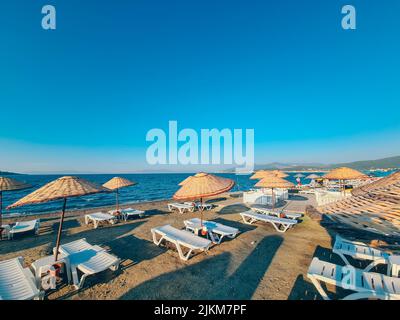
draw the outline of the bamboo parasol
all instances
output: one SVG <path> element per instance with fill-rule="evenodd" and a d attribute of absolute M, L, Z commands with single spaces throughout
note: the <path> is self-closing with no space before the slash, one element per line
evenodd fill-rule
<path fill-rule="evenodd" d="M 267 177 L 274 177 L 286 178 L 288 175 L 285 173 L 281 171 L 277 170 L 260 170 L 258 171 L 249 178 L 253 180 L 261 179 Z"/>
<path fill-rule="evenodd" d="M 266 177 L 262 179 L 257 183 L 256 182 L 255 187 L 268 188 L 272 189 L 272 207 L 273 209 L 275 204 L 274 193 L 274 188 L 282 188 L 287 189 L 295 186 L 294 185 L 294 184 L 288 181 L 281 178 L 274 176 L 276 177 Z"/>
<path fill-rule="evenodd" d="M 187 182 L 191 180 L 190 179 L 193 177 L 191 176 L 188 177 L 182 181 L 177 185 L 182 186 Z"/>
<path fill-rule="evenodd" d="M 307 176 L 306 179 L 308 179 L 312 180 L 320 178 L 320 176 L 316 174 L 311 174 Z"/>
<path fill-rule="evenodd" d="M 119 194 L 119 189 L 135 185 L 138 183 L 129 180 L 125 178 L 119 177 L 114 177 L 103 185 L 103 187 L 108 188 L 106 189 L 114 190 L 116 194 L 116 209 L 118 213 L 119 207 L 119 198 L 118 200 Z"/>
<path fill-rule="evenodd" d="M 200 199 L 201 204 L 203 204 L 203 198 L 211 197 L 228 191 L 233 188 L 235 182 L 230 179 L 221 177 L 206 173 L 198 173 L 189 179 L 183 181 L 184 183 L 178 191 L 174 194 L 173 199 L 178 200 L 191 200 Z M 203 215 L 203 206 L 200 206 L 201 216 L 201 225 L 202 227 Z"/>
<path fill-rule="evenodd" d="M 347 180 L 368 179 L 369 177 L 365 174 L 357 170 L 346 167 L 341 167 L 332 170 L 328 173 L 323 176 L 324 179 L 333 180 L 338 180 L 339 182 L 339 187 L 342 188 L 343 180 Z"/>
<path fill-rule="evenodd" d="M 331 180 L 347 180 L 364 179 L 368 179 L 369 177 L 365 174 L 357 170 L 345 167 L 340 167 L 342 168 L 337 168 L 332 170 L 328 173 L 323 176 L 323 178 Z"/>
<path fill-rule="evenodd" d="M 300 173 L 298 174 L 297 173 L 294 177 L 299 178 L 303 178 L 306 176 Z"/>
<path fill-rule="evenodd" d="M 88 195 L 103 192 L 109 192 L 109 190 L 103 187 L 97 185 L 79 177 L 66 176 L 57 179 L 47 184 L 11 205 L 7 208 L 13 208 L 26 205 L 43 203 L 58 200 L 63 200 L 62 214 L 61 215 L 59 228 L 57 236 L 55 255 L 55 261 L 57 261 L 62 229 L 63 225 L 67 201 L 67 198 Z"/>
<path fill-rule="evenodd" d="M 2 202 L 3 192 L 8 191 L 16 191 L 29 188 L 32 186 L 28 184 L 8 177 L 0 177 L 0 240 L 3 229 L 2 228 Z"/>

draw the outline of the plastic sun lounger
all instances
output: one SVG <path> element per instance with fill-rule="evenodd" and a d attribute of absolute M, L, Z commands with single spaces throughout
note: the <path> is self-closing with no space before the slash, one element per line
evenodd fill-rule
<path fill-rule="evenodd" d="M 21 257 L 3 261 L 0 262 L 0 300 L 30 300 L 34 299 L 36 300 L 44 298 L 42 292 L 36 287 L 35 282 L 35 277 L 28 268 L 23 268 L 23 258 Z"/>
<path fill-rule="evenodd" d="M 145 213 L 144 211 L 138 210 L 131 208 L 127 208 L 125 209 L 119 210 L 120 213 L 122 218 L 126 221 L 131 217 L 143 217 Z M 109 211 L 109 214 L 114 215 L 118 211 L 116 210 L 113 210 Z"/>
<path fill-rule="evenodd" d="M 271 223 L 276 230 L 281 233 L 283 233 L 298 223 L 297 220 L 282 218 L 275 217 L 263 214 L 256 213 L 251 210 L 239 214 L 243 217 L 242 218 L 244 223 L 248 224 L 252 224 L 258 221 L 267 222 L 267 223 Z"/>
<path fill-rule="evenodd" d="M 203 221 L 203 226 L 205 226 L 207 230 L 207 234 L 210 238 L 212 242 L 216 244 L 220 244 L 225 236 L 232 239 L 239 233 L 239 229 L 228 226 L 212 221 Z M 200 218 L 195 218 L 188 220 L 184 221 L 185 227 L 186 225 L 186 230 L 193 231 L 196 235 L 202 229 L 201 222 Z"/>
<path fill-rule="evenodd" d="M 115 224 L 117 219 L 117 217 L 106 213 L 97 212 L 99 213 L 94 213 L 85 215 L 85 224 L 87 225 L 91 222 L 92 222 L 95 229 L 102 223 L 106 223 Z"/>
<path fill-rule="evenodd" d="M 71 273 L 73 284 L 78 290 L 82 287 L 87 276 L 101 272 L 110 269 L 115 271 L 119 268 L 120 259 L 106 252 L 105 249 L 97 245 L 92 245 L 84 238 L 65 244 L 59 246 L 59 252 L 65 256 L 64 258 L 68 260 L 69 272 Z M 83 274 L 80 281 L 79 279 L 77 271 L 79 269 Z M 54 247 L 53 251 L 55 251 Z"/>
<path fill-rule="evenodd" d="M 185 202 L 183 203 L 191 206 L 192 206 L 194 205 L 199 211 L 201 207 L 204 210 L 211 210 L 213 209 L 213 205 L 212 204 L 197 202 Z"/>
<path fill-rule="evenodd" d="M 163 240 L 170 242 L 175 245 L 179 254 L 179 256 L 182 260 L 187 261 L 190 257 L 193 250 L 197 250 L 207 252 L 211 244 L 211 241 L 197 236 L 190 232 L 185 230 L 180 230 L 168 225 L 163 226 L 151 229 L 153 241 L 158 247 Z M 182 247 L 187 248 L 188 251 L 185 255 L 183 252 Z M 159 235 L 161 239 L 157 240 L 157 235 Z"/>
<path fill-rule="evenodd" d="M 373 248 L 361 242 L 351 241 L 343 238 L 338 235 L 337 234 L 333 248 L 333 252 L 339 255 L 342 259 L 347 265 L 351 265 L 346 256 L 350 256 L 355 259 L 363 260 L 372 262 L 363 270 L 367 272 L 373 268 L 378 265 L 383 264 L 387 265 L 387 275 L 399 277 L 399 270 L 393 266 L 400 266 L 400 255 L 392 255 L 379 249 Z"/>
<path fill-rule="evenodd" d="M 182 215 L 185 211 L 188 211 L 193 212 L 195 208 L 196 207 L 192 204 L 178 203 L 169 203 L 168 206 L 169 211 L 172 211 L 173 209 L 177 209 Z"/>
<path fill-rule="evenodd" d="M 79 252 L 73 254 L 68 257 L 71 270 L 72 280 L 74 285 L 76 289 L 82 288 L 85 280 L 88 276 L 96 274 L 104 271 L 108 269 L 114 271 L 118 270 L 120 262 L 119 258 L 104 251 L 97 251 L 94 249 L 86 249 Z M 83 273 L 80 280 L 79 279 L 77 269 Z"/>
<path fill-rule="evenodd" d="M 29 232 L 33 232 L 37 235 L 39 230 L 40 224 L 40 219 L 35 219 L 37 220 L 26 221 L 16 222 L 16 224 L 9 231 L 9 237 L 13 238 L 16 234 L 20 234 Z"/>
<path fill-rule="evenodd" d="M 279 217 L 282 215 L 285 216 L 282 218 L 286 218 L 296 220 L 302 217 L 302 214 L 296 213 L 282 212 L 284 211 L 279 212 L 271 210 L 266 208 L 258 207 L 253 207 L 252 210 L 258 213 L 274 216 Z"/>
<path fill-rule="evenodd" d="M 59 246 L 59 251 L 62 255 L 66 256 L 86 250 L 90 250 L 91 249 L 97 251 L 105 251 L 107 250 L 97 245 L 91 245 L 91 244 L 87 242 L 85 238 L 82 238 Z M 55 249 L 54 247 L 53 251 L 54 253 Z"/>
<path fill-rule="evenodd" d="M 315 257 L 312 261 L 307 274 L 321 296 L 326 300 L 331 300 L 321 285 L 322 282 L 353 291 L 355 293 L 350 294 L 343 299 L 345 300 L 353 300 L 370 298 L 388 300 L 400 300 L 400 278 L 392 277 L 377 273 L 368 272 L 348 266 L 342 266 L 322 261 Z"/>

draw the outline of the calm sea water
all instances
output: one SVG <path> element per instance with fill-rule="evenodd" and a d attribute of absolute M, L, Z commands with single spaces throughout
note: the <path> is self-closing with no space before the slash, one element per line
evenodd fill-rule
<path fill-rule="evenodd" d="M 132 204 L 146 201 L 170 199 L 179 188 L 178 184 L 191 174 L 183 173 L 173 173 L 169 174 L 132 174 L 118 175 L 139 183 L 131 187 L 120 189 L 120 194 L 119 198 L 121 204 Z M 3 193 L 3 208 L 13 203 L 47 183 L 61 177 L 61 175 L 19 175 L 12 178 L 27 182 L 34 187 L 24 190 Z M 68 209 L 84 209 L 105 206 L 110 206 L 115 204 L 115 193 L 101 193 L 82 197 L 70 198 L 68 201 Z M 61 201 L 54 201 L 47 203 L 22 207 L 10 210 L 4 210 L 3 214 L 12 214 L 21 213 L 25 214 L 34 213 L 42 213 L 59 211 L 62 205 Z M 253 187 L 256 181 L 249 179 L 250 175 L 218 174 L 218 175 L 232 179 L 237 183 L 232 191 L 243 191 L 248 190 Z M 78 175 L 83 178 L 101 185 L 116 175 L 109 174 Z M 287 179 L 296 184 L 295 173 L 290 173 Z M 307 179 L 302 179 L 303 184 L 311 182 Z M 384 175 L 389 174 L 376 172 L 375 175 Z M 323 174 L 317 172 L 315 174 Z"/>

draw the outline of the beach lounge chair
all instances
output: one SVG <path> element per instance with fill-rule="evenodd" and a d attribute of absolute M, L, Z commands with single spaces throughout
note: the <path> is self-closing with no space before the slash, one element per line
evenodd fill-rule
<path fill-rule="evenodd" d="M 154 243 L 158 246 L 160 245 L 162 241 L 167 241 L 175 245 L 181 259 L 187 261 L 190 257 L 193 250 L 197 250 L 206 252 L 209 248 L 211 244 L 210 240 L 199 237 L 188 231 L 184 230 L 180 230 L 175 228 L 170 225 L 166 225 L 156 228 L 152 228 L 151 231 Z M 185 255 L 182 248 L 187 248 L 188 251 Z M 157 235 L 161 237 L 157 241 Z"/>
<path fill-rule="evenodd" d="M 283 211 L 274 211 L 270 209 L 260 206 L 255 206 L 250 209 L 257 213 L 264 214 L 279 217 L 291 219 L 296 220 L 302 217 L 302 214 L 298 213 L 291 213 Z"/>
<path fill-rule="evenodd" d="M 213 221 L 203 221 L 203 225 L 207 230 L 207 234 L 211 241 L 216 244 L 220 244 L 225 236 L 232 239 L 237 235 L 239 231 L 237 228 L 230 227 Z M 201 220 L 198 218 L 194 218 L 189 220 L 184 221 L 186 229 L 193 232 L 197 235 L 202 228 L 201 224 Z"/>
<path fill-rule="evenodd" d="M 76 289 L 80 289 L 83 285 L 85 280 L 89 275 L 93 275 L 104 271 L 108 269 L 114 271 L 118 270 L 120 262 L 119 258 L 105 251 L 97 251 L 93 249 L 87 249 L 73 254 L 68 257 L 71 270 L 72 280 L 74 285 Z M 80 280 L 78 276 L 78 270 L 83 273 Z"/>
<path fill-rule="evenodd" d="M 330 299 L 328 295 L 321 285 L 321 282 L 333 285 L 345 289 L 350 290 L 354 292 L 345 297 L 344 300 L 352 300 L 374 298 L 372 299 L 396 300 L 400 300 L 400 278 L 391 277 L 377 273 L 368 272 L 349 266 L 341 266 L 327 262 L 322 261 L 315 257 L 312 261 L 307 274 L 321 296 L 326 300 Z"/>
<path fill-rule="evenodd" d="M 23 258 L 21 257 L 3 261 L 0 262 L 0 300 L 30 300 L 34 299 L 36 300 L 44 298 L 42 292 L 36 287 L 35 282 L 35 278 L 29 269 L 23 267 Z"/>
<path fill-rule="evenodd" d="M 183 214 L 186 211 L 194 212 L 195 208 L 195 207 L 192 203 L 188 204 L 182 203 L 169 203 L 168 206 L 169 211 L 171 212 L 175 209 L 179 211 L 179 213 Z"/>
<path fill-rule="evenodd" d="M 91 222 L 92 222 L 95 229 L 100 225 L 100 224 L 105 223 L 115 224 L 117 220 L 117 217 L 109 214 L 108 213 L 104 213 L 98 212 L 99 213 L 94 213 L 85 215 L 85 224 L 87 225 Z"/>
<path fill-rule="evenodd" d="M 67 256 L 84 250 L 88 250 L 91 249 L 99 252 L 101 251 L 105 251 L 107 250 L 102 247 L 97 245 L 91 245 L 91 244 L 87 242 L 85 238 L 82 238 L 59 246 L 59 251 L 62 255 Z M 55 253 L 55 247 L 52 252 Z"/>
<path fill-rule="evenodd" d="M 201 210 L 199 209 L 206 210 L 212 210 L 214 205 L 206 203 L 202 203 L 199 201 L 196 202 L 185 202 L 183 203 L 189 205 L 193 206 L 194 205 L 196 209 Z"/>
<path fill-rule="evenodd" d="M 9 232 L 10 238 L 12 238 L 16 235 L 18 235 L 26 233 L 31 233 L 38 234 L 40 225 L 40 219 L 34 219 L 36 220 L 26 221 L 16 222 L 16 223 L 11 229 Z"/>
<path fill-rule="evenodd" d="M 118 268 L 120 263 L 120 259 L 113 255 L 107 253 L 105 249 L 97 245 L 92 245 L 84 238 L 66 244 L 60 245 L 59 252 L 65 256 L 64 259 L 68 259 L 68 265 L 69 266 L 73 284 L 77 289 L 81 289 L 87 276 L 91 275 L 110 269 L 115 272 Z M 80 270 L 83 274 L 80 280 L 79 279 L 77 270 Z"/>
<path fill-rule="evenodd" d="M 112 210 L 108 213 L 115 216 L 116 213 L 119 212 L 121 217 L 124 221 L 126 221 L 131 217 L 143 217 L 145 213 L 144 211 L 138 210 L 131 208 L 125 208 L 127 209 L 116 210 Z"/>
<path fill-rule="evenodd" d="M 244 223 L 248 224 L 252 224 L 258 221 L 264 222 L 271 223 L 273 226 L 278 232 L 283 233 L 298 223 L 297 220 L 282 218 L 275 217 L 268 215 L 256 213 L 251 210 L 239 214 L 243 217 L 242 218 Z"/>
<path fill-rule="evenodd" d="M 382 264 L 387 265 L 387 276 L 391 275 L 396 277 L 400 277 L 400 255 L 392 255 L 379 249 L 373 248 L 361 242 L 351 241 L 343 238 L 338 235 L 337 234 L 333 248 L 333 252 L 340 256 L 347 265 L 351 265 L 346 256 L 349 256 L 355 259 L 367 261 L 371 261 L 369 265 L 363 270 L 367 272 L 376 266 Z"/>

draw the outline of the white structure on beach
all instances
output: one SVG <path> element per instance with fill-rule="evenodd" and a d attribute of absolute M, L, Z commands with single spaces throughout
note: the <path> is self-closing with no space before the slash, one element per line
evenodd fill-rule
<path fill-rule="evenodd" d="M 258 190 L 253 190 L 246 192 L 243 193 L 243 203 L 249 204 L 253 204 L 272 205 L 272 190 L 270 189 L 256 189 Z M 288 190 L 286 189 L 274 189 L 275 204 L 276 203 L 288 199 Z"/>

